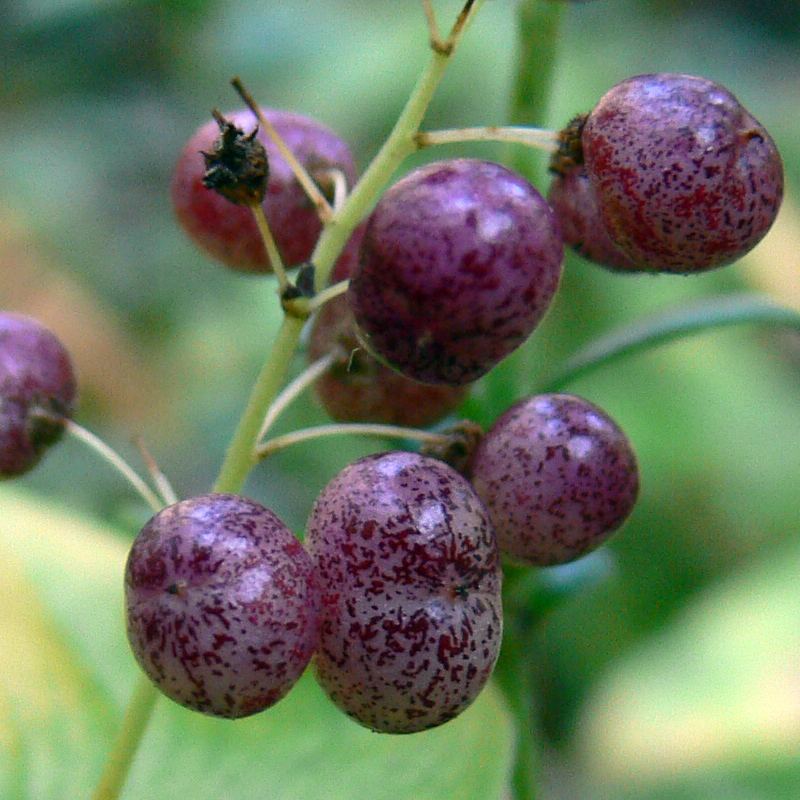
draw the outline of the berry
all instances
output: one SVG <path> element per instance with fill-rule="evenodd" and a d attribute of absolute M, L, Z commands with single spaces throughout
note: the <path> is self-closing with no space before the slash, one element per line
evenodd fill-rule
<path fill-rule="evenodd" d="M 485 503 L 494 526 L 501 550 L 526 564 L 545 566 L 568 562 L 596 548 L 612 534 L 632 512 L 638 493 L 638 467 L 634 451 L 626 435 L 606 413 L 585 399 L 565 394 L 532 396 L 515 404 L 495 422 L 476 449 L 467 472 L 478 494 Z"/>
<path fill-rule="evenodd" d="M 583 156 L 603 224 L 617 247 L 645 270 L 691 273 L 717 268 L 736 260 L 755 246 L 770 228 L 778 212 L 783 192 L 783 170 L 780 155 L 770 135 L 728 90 L 707 79 L 688 75 L 667 73 L 635 76 L 608 91 L 589 115 L 582 133 Z"/>
<path fill-rule="evenodd" d="M 597 206 L 590 182 L 584 166 L 575 166 L 565 172 L 556 175 L 551 185 L 547 198 L 561 225 L 564 242 L 580 255 L 597 264 L 616 271 L 633 272 L 641 271 L 635 263 L 619 250 L 609 236 L 599 217 Z"/>
<path fill-rule="evenodd" d="M 558 286 L 563 250 L 558 222 L 543 198 L 527 180 L 500 165 L 479 160 L 460 159 L 436 162 L 414 170 L 386 191 L 368 220 L 359 263 L 351 281 L 349 296 L 361 342 L 378 358 L 405 375 L 425 383 L 460 385 L 476 380 L 526 340 L 546 312 Z"/>
<path fill-rule="evenodd" d="M 318 640 L 320 616 L 320 597 L 312 563 L 301 542 L 273 512 L 252 500 L 232 494 L 208 494 L 179 502 L 154 515 L 137 536 L 128 558 L 125 577 L 128 637 L 135 657 L 149 678 L 172 700 L 191 709 L 218 717 L 237 718 L 260 712 L 279 701 L 297 681 L 311 659 Z"/>
<path fill-rule="evenodd" d="M 502 634 L 500 566 L 496 540 L 483 505 L 467 481 L 445 463 L 417 453 L 399 451 L 367 456 L 348 466 L 328 483 L 316 501 L 308 522 L 306 543 L 316 564 L 323 593 L 323 617 L 320 646 L 313 664 L 318 681 L 336 705 L 363 725 L 379 732 L 410 733 L 432 728 L 454 718 L 474 700 L 487 681 L 497 659 Z"/>
<path fill-rule="evenodd" d="M 467 387 L 435 386 L 420 383 L 404 376 L 382 364 L 359 344 L 347 296 L 338 296 L 324 305 L 314 322 L 308 346 L 308 359 L 313 362 L 336 347 L 341 356 L 314 384 L 315 392 L 331 418 L 343 422 L 368 422 L 417 427 L 426 427 L 438 421 L 459 406 L 467 394 Z M 363 232 L 361 227 L 353 237 L 337 263 L 332 276 L 332 282 L 347 279 L 354 267 Z"/>
<path fill-rule="evenodd" d="M 202 184 L 207 168 L 205 153 L 211 152 L 220 134 L 219 124 L 212 119 L 196 132 L 185 147 L 176 165 L 171 184 L 171 197 L 179 223 L 192 240 L 213 257 L 239 271 L 261 273 L 270 272 L 271 268 L 251 210 L 246 206 L 236 206 Z M 322 227 L 314 206 L 308 199 L 289 166 L 265 132 L 259 129 L 258 138 L 267 149 L 269 176 L 263 208 L 283 260 L 289 266 L 299 265 L 309 259 Z M 293 153 L 326 192 L 332 185 L 326 170 L 337 169 L 344 173 L 349 185 L 355 181 L 356 173 L 352 156 L 346 144 L 332 131 L 315 120 L 299 114 L 284 111 L 265 109 L 264 114 L 282 136 Z M 250 109 L 222 115 L 246 133 L 254 131 L 258 123 Z"/>
<path fill-rule="evenodd" d="M 64 346 L 52 332 L 37 321 L 24 315 L 10 312 L 0 312 L 0 477 L 7 478 L 18 476 L 32 469 L 38 462 L 47 448 L 57 442 L 63 433 L 65 421 L 71 417 L 76 397 L 76 381 L 70 357 Z"/>

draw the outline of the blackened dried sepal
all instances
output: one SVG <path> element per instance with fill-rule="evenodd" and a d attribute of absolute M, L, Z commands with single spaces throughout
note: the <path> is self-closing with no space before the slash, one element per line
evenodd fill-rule
<path fill-rule="evenodd" d="M 549 171 L 558 174 L 565 174 L 573 168 L 583 164 L 582 132 L 589 114 L 579 114 L 572 118 L 566 126 L 558 132 L 558 150 L 552 155 L 549 165 Z"/>
<path fill-rule="evenodd" d="M 267 155 L 264 145 L 257 138 L 258 126 L 249 134 L 245 134 L 243 130 L 223 117 L 216 108 L 212 113 L 220 128 L 221 134 L 215 141 L 211 152 L 202 152 L 206 163 L 206 171 L 201 182 L 206 188 L 215 191 L 234 204 L 254 206 L 261 203 L 266 193 L 269 170 Z"/>

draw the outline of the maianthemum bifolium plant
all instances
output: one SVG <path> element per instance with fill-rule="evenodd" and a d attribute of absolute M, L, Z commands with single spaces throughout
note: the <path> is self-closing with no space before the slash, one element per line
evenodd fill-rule
<path fill-rule="evenodd" d="M 430 56 L 391 134 L 360 176 L 346 142 L 314 119 L 289 111 L 259 107 L 238 78 L 232 82 L 246 108 L 213 115 L 190 139 L 176 165 L 170 192 L 178 222 L 196 244 L 233 270 L 271 276 L 284 316 L 214 483 L 205 494 L 179 499 L 149 454 L 144 478 L 72 418 L 76 384 L 67 354 L 53 334 L 34 320 L 8 312 L 0 314 L 0 460 L 4 479 L 25 474 L 65 431 L 91 445 L 126 478 L 154 512 L 129 550 L 124 579 L 127 638 L 142 675 L 96 784 L 95 800 L 128 797 L 126 782 L 162 695 L 194 712 L 229 721 L 266 712 L 292 692 L 307 667 L 346 723 L 384 734 L 420 734 L 455 721 L 489 686 L 503 695 L 515 727 L 516 761 L 495 787 L 520 800 L 538 796 L 524 680 L 515 680 L 515 665 L 525 662 L 516 631 L 543 616 L 548 603 L 527 597 L 523 588 L 533 570 L 574 561 L 601 546 L 631 515 L 641 488 L 635 447 L 616 420 L 590 400 L 564 391 L 569 381 L 622 355 L 700 330 L 744 321 L 800 327 L 797 315 L 758 298 L 724 298 L 655 319 L 590 344 L 528 396 L 521 396 L 486 429 L 452 416 L 477 382 L 534 334 L 559 289 L 565 245 L 619 277 L 640 272 L 691 275 L 732 264 L 767 235 L 783 196 L 783 163 L 771 136 L 729 90 L 705 78 L 675 73 L 636 75 L 609 89 L 593 108 L 554 131 L 518 126 L 428 130 L 424 119 L 439 82 L 481 7 L 481 0 L 466 2 L 456 20 L 442 29 L 432 2 L 422 1 L 430 37 Z M 308 439 L 357 435 L 395 443 L 333 475 L 310 510 L 303 542 L 268 507 L 241 493 L 248 474 L 277 451 Z M 537 188 L 526 176 L 502 164 L 468 157 L 434 160 L 395 179 L 406 158 L 421 149 L 476 140 L 542 148 L 550 155 L 550 186 Z M 273 437 L 270 430 L 281 412 L 308 391 L 314 390 L 336 423 Z M 309 363 L 298 379 L 287 380 L 290 365 L 303 349 Z M 252 796 L 282 797 L 280 786 Z"/>

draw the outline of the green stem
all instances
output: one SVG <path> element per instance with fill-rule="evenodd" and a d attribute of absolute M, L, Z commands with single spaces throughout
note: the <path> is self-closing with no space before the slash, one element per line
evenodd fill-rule
<path fill-rule="evenodd" d="M 518 9 L 518 34 L 515 76 L 511 97 L 509 122 L 514 125 L 543 127 L 546 123 L 560 40 L 560 32 L 565 3 L 537 0 L 523 0 Z M 509 159 L 511 166 L 538 183 L 544 172 L 543 159 L 526 147 L 515 146 Z"/>
<path fill-rule="evenodd" d="M 285 380 L 288 369 L 298 343 L 304 320 L 286 315 L 270 353 L 254 386 L 247 406 L 236 429 L 214 488 L 215 492 L 237 492 L 241 490 L 249 473 L 258 462 L 255 445 L 268 409 L 277 396 Z"/>
<path fill-rule="evenodd" d="M 148 724 L 160 692 L 142 672 L 138 678 L 133 695 L 127 707 L 118 738 L 106 763 L 103 775 L 92 796 L 92 800 L 115 800 L 119 797 L 145 730 Z"/>
<path fill-rule="evenodd" d="M 653 315 L 596 339 L 569 358 L 537 387 L 539 392 L 557 392 L 569 383 L 601 366 L 612 363 L 626 356 L 695 334 L 717 328 L 747 323 L 800 329 L 800 313 L 790 308 L 784 307 L 763 296 L 748 294 L 734 294 L 721 297 L 704 299 Z"/>
<path fill-rule="evenodd" d="M 417 149 L 414 139 L 441 79 L 456 49 L 457 42 L 446 52 L 432 51 L 429 62 L 421 74 L 407 102 L 392 131 L 351 193 L 331 224 L 327 225 L 320 238 L 311 259 L 316 268 L 316 286 L 319 291 L 326 286 L 334 263 L 355 228 L 368 212 L 402 161 Z M 461 37 L 484 0 L 476 0 L 467 21 L 460 30 L 457 39 Z"/>

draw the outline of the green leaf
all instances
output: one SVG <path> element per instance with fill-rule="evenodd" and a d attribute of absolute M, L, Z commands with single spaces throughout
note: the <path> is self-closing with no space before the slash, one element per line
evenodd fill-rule
<path fill-rule="evenodd" d="M 682 615 L 662 634 L 622 659 L 604 678 L 582 717 L 580 752 L 592 798 L 622 800 L 688 799 L 727 800 L 731 798 L 796 798 L 800 781 L 800 693 L 800 624 L 800 543 L 793 541 L 767 554 L 742 572 L 718 584 L 686 608 Z"/>
<path fill-rule="evenodd" d="M 0 797 L 9 800 L 87 798 L 98 780 L 138 673 L 125 638 L 121 586 L 127 545 L 91 523 L 33 499 L 20 491 L 4 487 L 0 500 L 0 539 L 5 557 L 0 561 L 0 768 Z M 346 798 L 495 799 L 504 793 L 512 764 L 512 729 L 498 691 L 491 685 L 468 711 L 450 724 L 426 733 L 401 737 L 377 735 L 362 728 L 337 711 L 307 675 L 287 698 L 266 713 L 234 723 L 195 714 L 161 698 L 121 797 L 131 800 L 188 797 L 196 800 Z"/>

